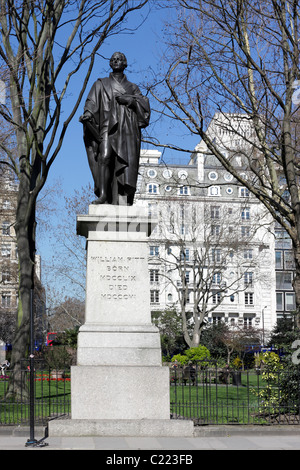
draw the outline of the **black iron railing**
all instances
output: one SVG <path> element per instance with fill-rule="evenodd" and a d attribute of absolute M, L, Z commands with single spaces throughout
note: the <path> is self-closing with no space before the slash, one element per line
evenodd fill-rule
<path fill-rule="evenodd" d="M 227 368 L 219 368 L 210 364 L 197 364 L 186 366 L 174 365 L 170 367 L 170 373 L 171 417 L 178 419 L 192 419 L 196 425 L 218 424 L 300 424 L 299 414 L 300 400 L 300 367 L 296 368 L 281 370 L 275 373 L 264 370 L 231 370 Z"/>
<path fill-rule="evenodd" d="M 281 370 L 276 373 L 269 373 L 265 370 L 251 370 L 243 371 L 220 368 L 209 363 L 185 366 L 170 364 L 170 408 L 171 418 L 182 419 L 192 419 L 196 425 L 217 424 L 262 424 L 277 425 L 283 424 L 290 425 L 300 424 L 299 414 L 300 402 L 300 367 Z M 47 425 L 48 421 L 60 417 L 69 417 L 71 412 L 71 380 L 69 368 L 50 368 L 42 361 L 35 361 L 34 376 L 34 415 L 35 425 Z M 25 361 L 22 365 L 19 377 L 15 377 L 12 371 L 7 370 L 0 377 L 0 425 L 30 425 L 30 397 L 29 390 L 30 382 L 29 363 Z"/>
<path fill-rule="evenodd" d="M 70 368 L 50 368 L 42 361 L 35 361 L 33 378 L 34 386 L 34 414 L 35 424 L 46 425 L 49 420 L 60 416 L 69 416 L 70 412 Z M 30 366 L 28 361 L 23 361 L 20 370 L 17 375 L 13 371 L 7 370 L 0 377 L 0 425 L 24 425 L 30 424 L 30 417 L 32 414 L 29 407 L 32 406 L 30 398 Z"/>

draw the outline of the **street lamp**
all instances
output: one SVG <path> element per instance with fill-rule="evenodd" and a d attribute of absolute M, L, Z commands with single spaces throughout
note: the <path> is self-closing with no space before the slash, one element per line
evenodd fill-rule
<path fill-rule="evenodd" d="M 32 286 L 31 292 L 30 315 L 30 354 L 29 358 L 30 382 L 30 411 L 29 415 L 30 421 L 30 436 L 26 443 L 25 442 L 25 447 L 41 447 L 46 446 L 49 444 L 44 442 L 43 443 L 44 439 L 39 440 L 39 441 L 35 439 L 34 434 L 34 423 L 35 419 L 34 410 L 35 406 L 34 385 L 34 355 L 35 349 L 34 345 L 35 341 L 34 334 L 34 318 L 33 299 L 34 291 Z"/>
<path fill-rule="evenodd" d="M 263 336 L 262 341 L 263 339 L 263 345 L 262 345 L 264 348 L 264 311 L 267 307 L 266 305 L 262 310 L 262 324 Z"/>

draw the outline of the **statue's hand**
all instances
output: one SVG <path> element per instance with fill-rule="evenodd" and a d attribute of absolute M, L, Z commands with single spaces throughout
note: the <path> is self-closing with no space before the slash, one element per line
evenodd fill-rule
<path fill-rule="evenodd" d="M 116 99 L 119 104 L 128 106 L 132 105 L 133 101 L 134 101 L 132 96 L 126 95 L 118 95 L 117 94 Z"/>
<path fill-rule="evenodd" d="M 86 121 L 91 120 L 92 116 L 92 115 L 89 111 L 85 111 L 85 113 L 81 116 L 80 116 L 79 120 L 82 124 L 83 123 Z"/>

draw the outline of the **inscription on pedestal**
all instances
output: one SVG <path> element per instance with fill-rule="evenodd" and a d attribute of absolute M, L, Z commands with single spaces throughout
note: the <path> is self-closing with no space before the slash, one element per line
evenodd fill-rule
<path fill-rule="evenodd" d="M 92 264 L 97 265 L 99 276 L 98 276 L 100 292 L 100 298 L 104 300 L 114 300 L 118 301 L 123 300 L 133 300 L 137 298 L 137 275 L 136 264 L 145 261 L 145 257 L 133 257 L 129 256 L 119 257 L 91 256 L 90 260 Z"/>

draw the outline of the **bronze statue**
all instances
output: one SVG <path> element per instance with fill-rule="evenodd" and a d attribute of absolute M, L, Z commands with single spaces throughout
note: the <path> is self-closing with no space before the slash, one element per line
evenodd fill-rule
<path fill-rule="evenodd" d="M 93 85 L 88 95 L 84 109 L 84 113 L 79 119 L 84 127 L 84 141 L 90 167 L 95 185 L 95 193 L 97 198 L 92 204 L 111 204 L 116 205 L 123 204 L 132 205 L 136 188 L 139 162 L 141 139 L 141 129 L 148 126 L 150 117 L 150 108 L 148 98 L 142 95 L 137 85 L 129 82 L 123 72 L 127 66 L 127 61 L 125 55 L 119 52 L 115 52 L 110 59 L 110 64 L 112 71 L 108 77 L 98 79 Z"/>

